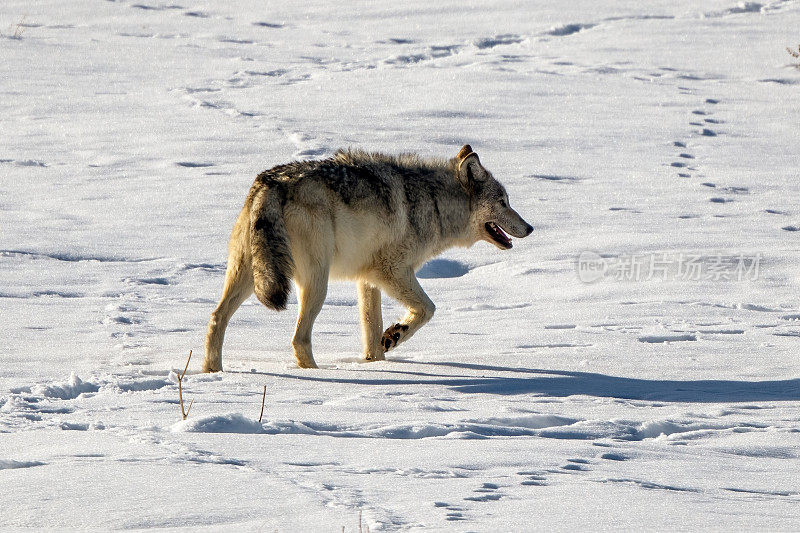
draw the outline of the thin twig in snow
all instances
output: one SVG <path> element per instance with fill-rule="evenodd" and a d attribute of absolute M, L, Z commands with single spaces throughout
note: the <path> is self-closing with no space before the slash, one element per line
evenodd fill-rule
<path fill-rule="evenodd" d="M 182 416 L 182 420 L 186 420 L 193 403 L 193 399 L 191 400 L 188 408 L 184 412 L 184 407 L 182 395 L 182 381 L 188 369 L 189 363 L 191 359 L 192 354 L 192 350 L 190 350 L 186 365 L 184 370 L 182 374 L 178 375 L 178 381 L 179 399 Z"/>
<path fill-rule="evenodd" d="M 264 409 L 265 400 L 266 392 L 266 386 L 265 384 L 263 391 L 262 399 L 261 412 L 258 420 L 260 424 L 261 423 L 263 415 Z"/>

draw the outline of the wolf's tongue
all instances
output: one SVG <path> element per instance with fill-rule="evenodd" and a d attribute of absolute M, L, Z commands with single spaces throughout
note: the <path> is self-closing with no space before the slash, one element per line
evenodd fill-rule
<path fill-rule="evenodd" d="M 507 245 L 511 245 L 511 240 L 497 224 L 493 223 L 489 223 L 487 226 L 490 231 L 492 235 L 497 241 Z"/>

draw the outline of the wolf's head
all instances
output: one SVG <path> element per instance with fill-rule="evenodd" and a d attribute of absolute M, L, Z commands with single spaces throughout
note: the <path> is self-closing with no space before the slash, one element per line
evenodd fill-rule
<path fill-rule="evenodd" d="M 515 237 L 524 238 L 534 230 L 509 204 L 508 196 L 503 186 L 482 166 L 476 153 L 474 153 L 469 145 L 464 145 L 456 157 L 456 179 L 470 197 L 470 217 L 469 224 L 475 240 L 485 240 L 504 250 L 511 249 L 512 243 L 506 232 Z"/>

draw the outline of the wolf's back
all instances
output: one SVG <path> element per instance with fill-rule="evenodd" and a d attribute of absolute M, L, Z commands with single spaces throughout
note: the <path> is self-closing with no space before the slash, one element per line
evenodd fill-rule
<path fill-rule="evenodd" d="M 287 231 L 284 222 L 282 204 L 279 192 L 268 186 L 262 186 L 255 192 L 250 213 L 250 241 L 255 295 L 264 305 L 271 309 L 280 311 L 285 309 L 291 286 L 293 264 Z"/>

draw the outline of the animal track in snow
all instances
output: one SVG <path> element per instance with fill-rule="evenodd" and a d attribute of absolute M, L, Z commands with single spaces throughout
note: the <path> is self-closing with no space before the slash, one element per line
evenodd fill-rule
<path fill-rule="evenodd" d="M 131 7 L 136 9 L 157 11 L 174 10 L 179 10 L 184 8 L 179 5 L 174 4 L 170 5 L 166 5 L 162 4 L 158 5 L 136 4 L 132 4 Z"/>
<path fill-rule="evenodd" d="M 434 45 L 428 46 L 427 50 L 419 52 L 407 54 L 401 54 L 390 57 L 384 60 L 384 63 L 389 64 L 402 66 L 431 60 L 443 58 L 457 54 L 460 50 L 464 48 L 464 44 L 452 44 L 448 45 Z"/>
<path fill-rule="evenodd" d="M 390 38 L 386 41 L 376 41 L 380 44 L 412 44 L 416 42 L 415 40 L 406 38 Z"/>
<path fill-rule="evenodd" d="M 32 467 L 45 465 L 47 463 L 36 461 L 20 461 L 5 459 L 0 459 L 0 470 L 28 468 Z"/>
<path fill-rule="evenodd" d="M 463 514 L 464 508 L 445 502 L 439 501 L 434 502 L 434 507 L 438 508 L 442 508 L 448 511 L 446 515 L 446 520 L 451 521 L 460 521 L 468 519 Z"/>
<path fill-rule="evenodd" d="M 664 335 L 645 335 L 638 338 L 639 341 L 645 343 L 664 343 L 675 342 L 696 341 L 697 339 L 695 334 L 666 334 Z"/>
<path fill-rule="evenodd" d="M 261 21 L 257 21 L 252 23 L 252 25 L 259 27 L 261 27 L 273 29 L 279 29 L 284 27 L 285 25 L 281 23 L 276 23 Z"/>
<path fill-rule="evenodd" d="M 680 492 L 702 492 L 698 489 L 694 488 L 688 488 L 671 485 L 662 484 L 641 480 L 626 478 L 617 478 L 613 479 L 602 480 L 603 482 L 633 484 L 645 489 L 673 491 Z"/>
<path fill-rule="evenodd" d="M 758 495 L 779 496 L 783 497 L 794 496 L 800 495 L 800 492 L 790 491 L 777 491 L 767 490 L 747 489 L 739 488 L 723 487 L 723 491 L 724 490 L 732 492 Z"/>
<path fill-rule="evenodd" d="M 558 348 L 577 348 L 590 347 L 593 345 L 587 343 L 583 344 L 567 343 L 551 343 L 549 344 L 525 344 L 517 346 L 516 348 L 521 349 L 528 349 L 551 348 L 549 349 Z"/>
<path fill-rule="evenodd" d="M 485 49 L 492 48 L 503 45 L 507 45 L 520 43 L 525 40 L 522 36 L 515 34 L 502 34 L 491 37 L 482 38 L 474 41 L 474 45 L 479 49 Z"/>
<path fill-rule="evenodd" d="M 589 461 L 585 459 L 567 459 L 568 464 L 561 466 L 561 469 L 564 470 L 574 472 L 582 472 L 591 470 L 588 468 Z"/>
<path fill-rule="evenodd" d="M 315 137 L 301 132 L 293 132 L 288 137 L 289 141 L 293 143 L 298 149 L 292 156 L 298 159 L 302 159 L 317 158 L 330 153 L 330 149 L 326 146 L 322 145 L 315 141 Z"/>
<path fill-rule="evenodd" d="M 537 179 L 547 181 L 569 183 L 573 183 L 581 181 L 581 178 L 570 176 L 553 175 L 545 174 L 534 174 L 530 176 L 528 176 Z"/>
<path fill-rule="evenodd" d="M 560 37 L 572 35 L 579 32 L 593 28 L 598 24 L 582 23 L 572 23 L 551 28 L 549 31 L 545 32 L 547 35 Z"/>
<path fill-rule="evenodd" d="M 500 500 L 503 496 L 503 494 L 498 492 L 499 486 L 492 483 L 484 483 L 480 488 L 473 490 L 476 495 L 463 498 L 465 501 L 484 502 L 488 502 Z"/>
<path fill-rule="evenodd" d="M 600 459 L 615 461 L 626 461 L 630 458 L 625 455 L 618 453 L 608 452 L 600 455 Z"/>
<path fill-rule="evenodd" d="M 771 78 L 767 79 L 758 80 L 763 83 L 772 83 L 780 85 L 795 85 L 800 83 L 797 79 L 781 78 Z"/>
<path fill-rule="evenodd" d="M 175 165 L 188 168 L 202 168 L 214 166 L 214 163 L 206 162 L 180 161 L 182 162 L 176 162 Z"/>
<path fill-rule="evenodd" d="M 547 482 L 546 472 L 537 470 L 525 470 L 523 471 L 518 471 L 517 474 L 518 475 L 527 477 L 525 481 L 521 482 L 522 485 L 539 486 L 547 486 L 546 480 Z"/>

